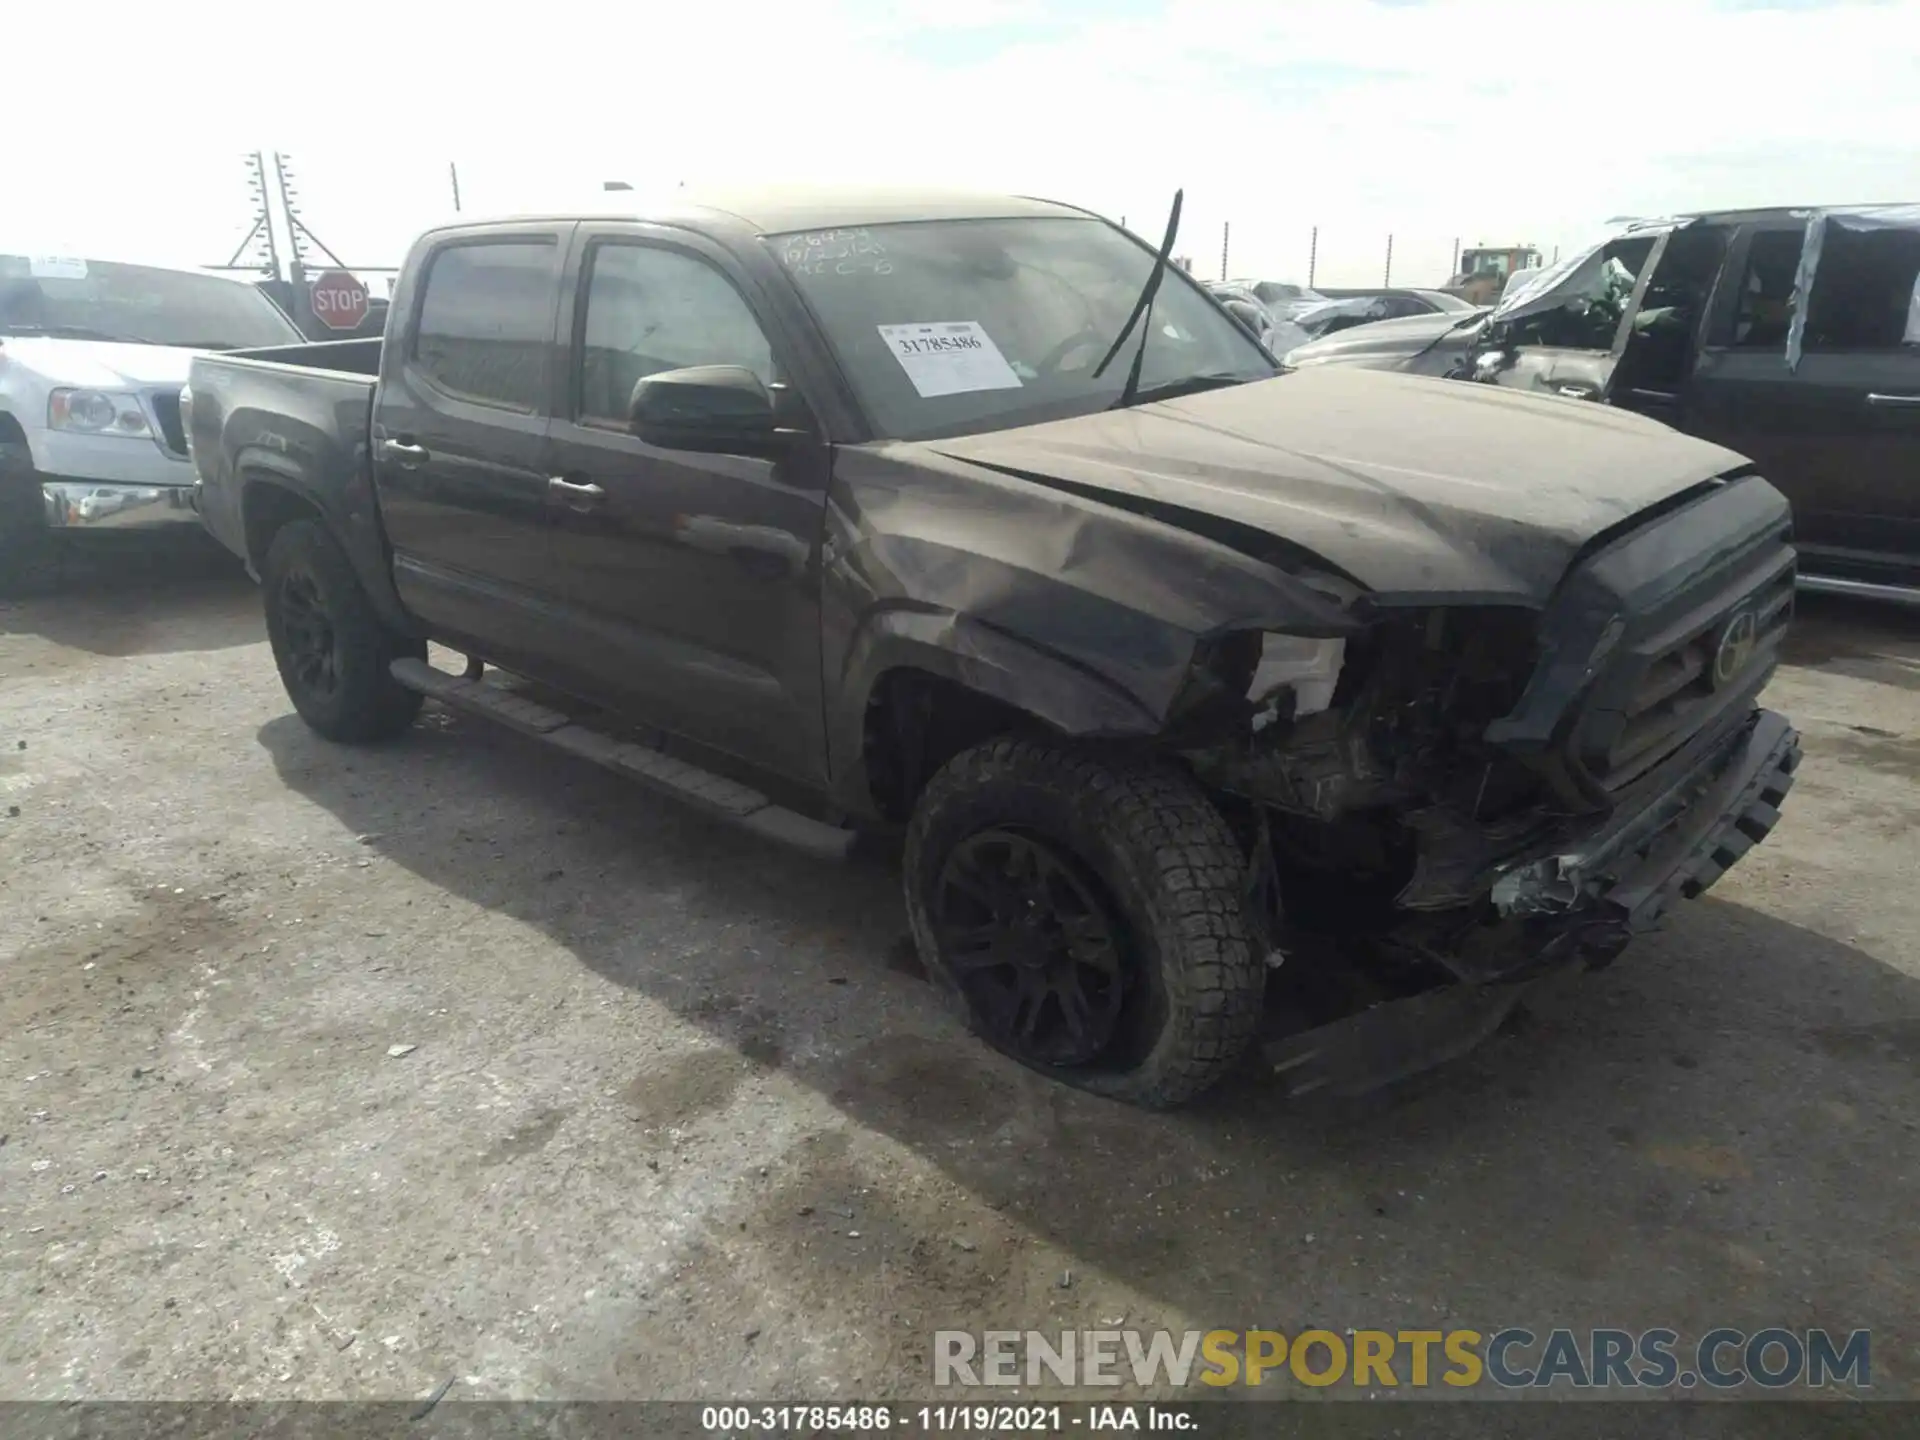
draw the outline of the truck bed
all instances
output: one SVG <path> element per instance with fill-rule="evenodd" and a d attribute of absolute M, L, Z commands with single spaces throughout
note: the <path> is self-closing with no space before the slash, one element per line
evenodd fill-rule
<path fill-rule="evenodd" d="M 383 342 L 380 337 L 329 341 L 286 346 L 254 348 L 224 352 L 224 358 L 261 361 L 301 368 L 374 377 L 379 373 Z"/>
<path fill-rule="evenodd" d="M 197 475 L 196 502 L 204 526 L 225 546 L 255 566 L 260 557 L 249 552 L 247 516 L 249 488 L 266 482 L 280 492 L 275 502 L 298 501 L 337 523 L 371 496 L 367 464 L 373 400 L 382 342 L 377 338 L 200 355 L 191 362 L 187 427 Z"/>

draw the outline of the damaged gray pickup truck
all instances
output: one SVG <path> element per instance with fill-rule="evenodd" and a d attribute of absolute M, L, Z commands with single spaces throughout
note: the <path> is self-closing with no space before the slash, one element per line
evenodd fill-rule
<path fill-rule="evenodd" d="M 1792 609 L 1795 562 L 1784 499 L 1742 457 L 1628 413 L 1339 367 L 1289 375 L 1176 266 L 1104 219 L 1039 200 L 845 194 L 741 196 L 631 219 L 539 218 L 444 227 L 418 240 L 400 276 L 385 340 L 197 357 L 187 403 L 202 519 L 261 579 L 271 648 L 297 712 L 326 738 L 369 743 L 404 732 L 425 697 L 486 714 L 770 837 L 845 855 L 857 830 L 904 830 L 906 912 L 925 968 L 975 1031 L 1018 1060 L 1090 1090 L 1149 1106 L 1187 1101 L 1258 1050 L 1295 1091 L 1365 1089 L 1468 1048 L 1543 975 L 1607 961 L 1680 897 L 1698 895 L 1771 829 L 1800 756 L 1795 730 L 1758 704 Z M 429 639 L 469 656 L 464 674 L 428 665 Z"/>

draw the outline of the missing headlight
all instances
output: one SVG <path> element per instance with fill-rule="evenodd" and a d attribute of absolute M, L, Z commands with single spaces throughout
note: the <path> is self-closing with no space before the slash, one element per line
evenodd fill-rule
<path fill-rule="evenodd" d="M 1325 711 L 1331 705 L 1345 658 L 1346 641 L 1341 638 L 1306 638 L 1278 632 L 1263 633 L 1260 654 L 1246 696 L 1257 708 L 1251 725 L 1257 733 L 1282 715 L 1283 708 L 1297 719 Z M 1283 707 L 1280 700 L 1289 692 L 1292 698 L 1291 707 Z"/>

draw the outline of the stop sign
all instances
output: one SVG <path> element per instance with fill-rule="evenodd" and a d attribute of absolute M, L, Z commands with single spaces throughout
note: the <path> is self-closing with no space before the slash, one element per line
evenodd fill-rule
<path fill-rule="evenodd" d="M 366 318 L 369 307 L 369 296 L 366 287 L 350 273 L 335 270 L 323 273 L 311 283 L 310 304 L 315 319 L 332 331 L 351 331 L 357 329 Z"/>

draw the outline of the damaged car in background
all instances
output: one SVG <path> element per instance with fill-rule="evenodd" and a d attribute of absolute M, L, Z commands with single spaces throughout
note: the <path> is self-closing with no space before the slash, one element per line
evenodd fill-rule
<path fill-rule="evenodd" d="M 1920 605 L 1920 229 L 1920 205 L 1891 205 L 1820 210 L 1767 209 L 1627 222 L 1553 266 L 1518 276 L 1494 310 L 1463 323 L 1389 322 L 1296 348 L 1285 357 L 1290 367 L 1352 366 L 1441 375 L 1507 389 L 1603 403 L 1640 413 L 1748 456 L 1791 500 L 1802 588 Z"/>
<path fill-rule="evenodd" d="M 405 261 L 385 339 L 197 358 L 189 413 L 205 522 L 259 577 L 274 658 L 297 713 L 325 738 L 363 744 L 403 733 L 428 695 L 681 798 L 753 833 L 840 857 L 862 829 L 903 834 L 906 919 L 928 974 L 975 1033 L 1030 1067 L 1144 1106 L 1186 1102 L 1257 1052 L 1295 1091 L 1368 1089 L 1470 1047 L 1542 976 L 1607 962 L 1680 899 L 1703 892 L 1773 827 L 1800 755 L 1794 728 L 1758 704 L 1791 613 L 1794 560 L 1783 497 L 1740 456 L 1626 413 L 1336 367 L 1287 374 L 1171 260 L 1179 203 L 1158 252 L 1086 210 L 1024 198 L 834 192 L 725 195 L 646 215 L 461 223 L 423 235 Z M 430 639 L 468 656 L 464 674 L 427 664 Z"/>

